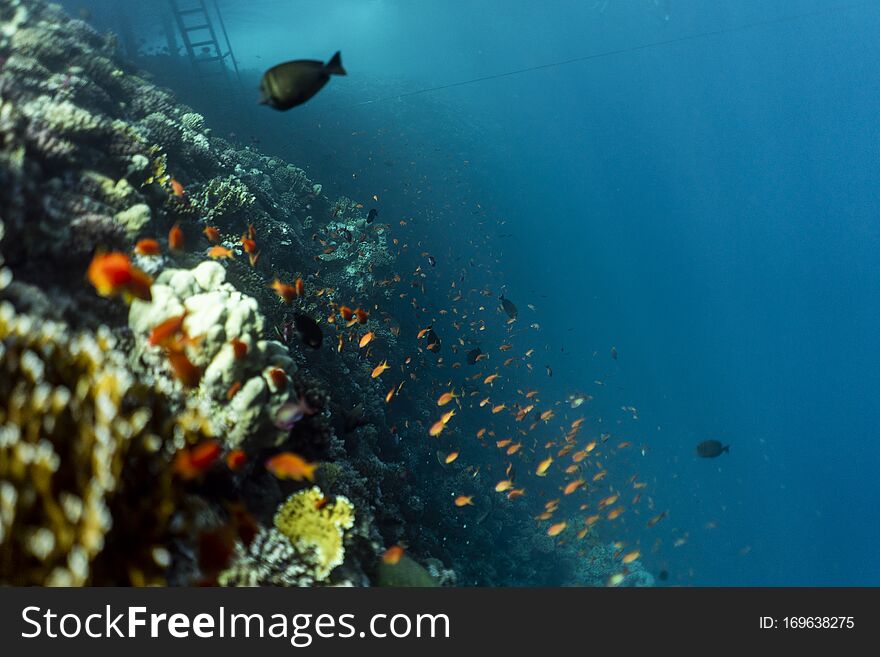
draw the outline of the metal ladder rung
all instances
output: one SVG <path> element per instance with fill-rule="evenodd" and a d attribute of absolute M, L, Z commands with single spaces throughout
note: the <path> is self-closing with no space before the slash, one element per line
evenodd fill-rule
<path fill-rule="evenodd" d="M 205 40 L 207 41 L 194 42 L 190 43 L 191 47 L 195 48 L 203 46 L 212 45 L 217 45 L 217 42 L 213 40 Z"/>
<path fill-rule="evenodd" d="M 186 31 L 190 31 L 205 30 L 210 28 L 210 24 L 202 24 L 204 25 L 192 26 L 184 26 L 184 30 Z"/>
<path fill-rule="evenodd" d="M 177 13 L 182 16 L 183 15 L 189 15 L 199 13 L 205 13 L 202 8 L 194 8 L 188 9 L 178 11 Z"/>

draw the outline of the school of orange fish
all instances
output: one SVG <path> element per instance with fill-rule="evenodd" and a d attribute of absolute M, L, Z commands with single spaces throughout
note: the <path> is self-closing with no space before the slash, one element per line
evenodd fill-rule
<path fill-rule="evenodd" d="M 390 413 L 407 380 L 428 382 L 435 392 L 429 403 L 435 410 L 434 421 L 421 426 L 428 451 L 437 453 L 439 467 L 463 469 L 472 485 L 456 492 L 449 503 L 461 514 L 473 513 L 481 496 L 501 496 L 513 505 L 539 499 L 540 512 L 533 516 L 538 530 L 560 543 L 584 540 L 598 523 L 632 522 L 650 528 L 665 519 L 667 511 L 657 511 L 638 474 L 608 476 L 619 455 L 634 448 L 630 441 L 613 439 L 611 433 L 583 436 L 586 418 L 577 410 L 588 397 L 574 395 L 566 399 L 543 399 L 538 382 L 546 374 L 533 363 L 534 346 L 522 345 L 533 333 L 507 305 L 495 303 L 496 295 L 486 287 L 465 289 L 463 276 L 448 283 L 448 307 L 430 313 L 415 296 L 425 292 L 426 269 L 420 265 L 414 270 L 410 289 L 396 293 L 401 301 L 435 318 L 408 337 L 397 320 L 376 304 L 346 305 L 333 300 L 336 290 L 320 286 L 320 271 L 298 277 L 290 284 L 275 278 L 266 284 L 286 306 L 309 297 L 326 311 L 315 319 L 325 332 L 335 330 L 334 350 L 353 349 L 371 366 L 370 376 Z M 100 295 L 149 300 L 152 281 L 124 252 L 96 252 L 86 276 Z M 186 335 L 186 313 L 153 327 L 148 344 L 164 351 L 173 374 L 187 388 L 198 387 L 202 372 L 187 355 L 187 350 L 199 347 L 199 336 Z M 234 471 L 248 459 L 240 449 L 226 453 L 213 441 L 180 450 L 172 467 L 183 479 L 194 479 L 220 461 Z M 289 451 L 270 457 L 264 467 L 278 478 L 313 481 L 316 465 Z M 220 245 L 224 238 L 216 227 L 204 225 L 201 232 L 210 245 L 204 252 L 211 259 L 235 259 L 234 250 Z M 612 586 L 622 581 L 628 566 L 643 554 L 639 544 L 615 543 L 621 571 L 608 582 Z M 258 232 L 249 224 L 238 241 L 253 268 L 260 258 Z M 146 257 L 161 255 L 163 246 L 155 237 L 143 237 L 134 244 L 133 253 Z M 413 352 L 398 363 L 384 349 L 384 332 L 395 335 L 398 345 Z M 400 234 L 390 239 L 399 256 L 410 249 L 407 221 L 399 221 Z M 184 250 L 184 231 L 175 223 L 167 237 L 167 249 L 172 253 Z M 394 545 L 380 557 L 388 563 L 398 562 L 405 548 Z M 374 282 L 380 289 L 404 284 L 404 277 L 399 274 Z M 288 374 L 280 369 L 271 373 L 277 389 L 287 388 Z M 232 342 L 237 359 L 246 356 L 247 344 Z M 172 180 L 170 194 L 185 196 L 183 186 Z M 366 229 L 391 233 L 391 224 L 375 224 Z M 315 237 L 326 255 L 330 236 Z M 486 335 L 504 334 L 494 348 Z M 407 430 L 422 420 L 400 419 Z M 496 453 L 497 457 L 480 458 L 480 449 Z M 437 259 L 422 250 L 432 269 Z M 449 353 L 441 355 L 441 340 L 449 345 Z M 238 391 L 235 383 L 226 395 L 230 400 Z M 303 277 L 315 282 L 309 291 Z M 529 378 L 529 387 L 517 383 Z"/>

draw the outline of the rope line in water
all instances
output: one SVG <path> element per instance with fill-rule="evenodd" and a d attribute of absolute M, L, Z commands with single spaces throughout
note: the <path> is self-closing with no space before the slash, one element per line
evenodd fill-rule
<path fill-rule="evenodd" d="M 842 13 L 871 5 L 877 6 L 875 2 L 858 2 L 845 5 L 840 5 L 794 15 L 790 15 L 723 28 L 622 48 L 615 49 L 529 67 L 416 90 L 399 94 L 353 103 L 352 107 L 378 103 L 401 99 L 427 93 L 474 84 L 567 65 L 624 54 L 696 40 L 726 35 L 762 27 L 793 22 L 833 13 Z"/>

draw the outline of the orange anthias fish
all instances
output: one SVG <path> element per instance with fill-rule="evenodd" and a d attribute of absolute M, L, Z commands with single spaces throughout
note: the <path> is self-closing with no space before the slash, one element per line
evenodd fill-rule
<path fill-rule="evenodd" d="M 276 388 L 285 388 L 289 381 L 287 373 L 282 368 L 274 368 L 269 371 L 269 377 L 273 384 Z"/>
<path fill-rule="evenodd" d="M 536 476 L 546 476 L 546 473 L 553 461 L 553 457 L 548 457 L 548 458 L 540 462 L 536 470 Z"/>
<path fill-rule="evenodd" d="M 150 289 L 153 281 L 150 276 L 133 266 L 130 259 L 126 254 L 118 252 L 96 253 L 91 262 L 87 271 L 87 278 L 101 296 L 108 297 L 120 294 L 128 301 L 134 297 L 148 302 L 152 300 Z"/>
<path fill-rule="evenodd" d="M 561 521 L 563 522 L 556 523 L 550 526 L 547 531 L 547 536 L 554 537 L 560 534 L 566 529 L 567 525 L 566 521 Z"/>
<path fill-rule="evenodd" d="M 355 316 L 357 317 L 357 321 L 361 324 L 365 324 L 368 320 L 369 316 L 369 313 L 359 308 L 355 310 Z"/>
<path fill-rule="evenodd" d="M 159 243 L 157 240 L 150 238 L 141 238 L 135 245 L 134 250 L 136 254 L 144 256 L 157 256 L 161 254 L 161 248 Z"/>
<path fill-rule="evenodd" d="M 441 434 L 447 425 L 441 420 L 439 420 L 433 424 L 429 430 L 429 434 L 431 437 L 435 437 Z"/>
<path fill-rule="evenodd" d="M 453 390 L 448 392 L 444 393 L 438 398 L 437 403 L 438 406 L 443 406 L 447 404 L 453 400 L 456 396 Z"/>
<path fill-rule="evenodd" d="M 396 545 L 386 549 L 382 556 L 382 561 L 388 565 L 397 565 L 405 553 L 404 548 L 399 545 Z"/>
<path fill-rule="evenodd" d="M 629 564 L 639 558 L 640 554 L 640 550 L 634 550 L 622 556 L 622 564 Z"/>
<path fill-rule="evenodd" d="M 272 457 L 266 461 L 266 468 L 274 475 L 280 479 L 292 479 L 298 481 L 305 479 L 309 481 L 314 481 L 314 472 L 318 465 L 310 463 L 295 453 L 289 452 L 283 452 Z"/>
<path fill-rule="evenodd" d="M 198 386 L 200 380 L 202 375 L 202 369 L 191 362 L 185 352 L 183 345 L 176 344 L 166 348 L 166 353 L 173 372 L 176 378 L 186 387 L 192 388 Z"/>
<path fill-rule="evenodd" d="M 569 495 L 573 493 L 585 483 L 584 479 L 579 479 L 568 483 L 563 491 L 565 495 Z"/>
<path fill-rule="evenodd" d="M 173 178 L 169 181 L 172 189 L 172 194 L 176 197 L 181 197 L 185 195 L 185 190 L 183 186 L 180 182 Z"/>
<path fill-rule="evenodd" d="M 294 287 L 295 293 L 298 298 L 305 296 L 305 288 L 303 280 L 301 277 L 298 277 L 294 283 Z"/>
<path fill-rule="evenodd" d="M 179 450 L 175 456 L 172 467 L 173 471 L 184 480 L 191 480 L 198 477 L 212 466 L 220 455 L 222 450 L 219 444 L 214 441 L 206 441 L 195 446 Z"/>
<path fill-rule="evenodd" d="M 183 332 L 183 324 L 187 314 L 186 311 L 180 315 L 172 317 L 155 326 L 151 331 L 148 340 L 149 346 L 160 346 L 164 347 L 169 346 L 176 336 Z"/>
<path fill-rule="evenodd" d="M 234 259 L 234 253 L 231 249 L 218 245 L 208 249 L 207 256 L 214 260 L 223 258 L 230 259 Z"/>
<path fill-rule="evenodd" d="M 456 507 L 463 507 L 469 505 L 473 505 L 473 496 L 461 495 L 455 498 L 454 503 Z"/>
<path fill-rule="evenodd" d="M 344 321 L 348 322 L 353 318 L 354 314 L 352 310 L 348 307 L 343 305 L 339 307 L 339 311 L 340 315 Z"/>
<path fill-rule="evenodd" d="M 276 279 L 269 285 L 284 302 L 289 305 L 296 296 L 297 296 L 295 287 L 281 282 L 280 279 Z"/>
<path fill-rule="evenodd" d="M 484 384 L 490 384 L 494 381 L 499 378 L 499 374 L 495 373 L 486 377 L 484 380 Z"/>
<path fill-rule="evenodd" d="M 210 242 L 217 244 L 221 241 L 221 235 L 219 231 L 216 227 L 211 226 L 207 226 L 203 229 L 203 233 Z"/>
<path fill-rule="evenodd" d="M 371 331 L 362 336 L 359 342 L 359 348 L 362 348 L 368 345 L 372 340 L 375 334 Z"/>
<path fill-rule="evenodd" d="M 449 411 L 443 414 L 440 421 L 445 425 L 450 421 L 450 419 L 457 414 L 454 408 Z"/>
<path fill-rule="evenodd" d="M 179 223 L 175 223 L 173 227 L 170 229 L 168 237 L 169 248 L 174 251 L 179 251 L 184 249 L 184 235 Z"/>
<path fill-rule="evenodd" d="M 244 342 L 237 338 L 233 338 L 230 342 L 233 349 L 234 357 L 236 360 L 240 360 L 246 356 L 248 352 L 248 345 Z"/>
<path fill-rule="evenodd" d="M 514 484 L 512 480 L 502 480 L 497 483 L 495 487 L 495 492 L 504 492 L 513 488 Z"/>
<path fill-rule="evenodd" d="M 379 364 L 373 369 L 371 374 L 371 378 L 377 378 L 384 372 L 390 368 L 386 360 Z"/>
<path fill-rule="evenodd" d="M 444 463 L 448 465 L 452 463 L 457 459 L 459 455 L 459 451 L 453 451 L 446 456 L 444 460 Z"/>
<path fill-rule="evenodd" d="M 227 454 L 226 459 L 226 464 L 229 469 L 234 471 L 239 469 L 246 463 L 247 459 L 246 453 L 240 449 L 234 449 Z"/>

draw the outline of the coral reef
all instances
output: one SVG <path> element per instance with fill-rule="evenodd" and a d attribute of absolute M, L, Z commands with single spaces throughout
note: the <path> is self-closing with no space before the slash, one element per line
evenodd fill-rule
<path fill-rule="evenodd" d="M 337 496 L 328 502 L 319 488 L 314 487 L 293 494 L 276 512 L 273 528 L 262 530 L 248 547 L 237 543 L 235 562 L 220 577 L 221 584 L 231 586 L 279 585 L 286 586 L 310 586 L 326 582 L 334 568 L 343 563 L 345 552 L 344 543 L 345 531 L 354 526 L 354 508 L 346 497 Z"/>
<path fill-rule="evenodd" d="M 156 455 L 174 435 L 182 439 L 202 434 L 202 424 L 185 415 L 174 418 L 158 405 L 161 400 L 135 382 L 112 335 L 107 331 L 72 333 L 67 325 L 17 313 L 7 301 L 0 304 L 0 512 L 0 584 L 80 585 L 89 582 L 92 563 L 101 553 L 113 524 L 112 499 L 122 486 L 122 473 L 132 462 L 134 444 L 140 453 Z M 152 544 L 144 539 L 138 549 L 149 552 L 138 561 L 135 554 L 113 552 L 108 559 L 128 559 L 127 571 L 161 570 L 161 564 L 150 564 Z"/>
<path fill-rule="evenodd" d="M 271 445 L 284 437 L 272 423 L 280 407 L 291 399 L 291 387 L 277 387 L 268 373 L 276 367 L 292 375 L 295 366 L 285 347 L 276 341 L 262 339 L 264 320 L 254 299 L 244 295 L 225 281 L 226 271 L 219 263 L 206 260 L 191 270 L 166 268 L 153 283 L 151 302 L 135 301 L 130 308 L 129 325 L 136 340 L 132 354 L 135 368 L 169 395 L 184 394 L 182 387 L 170 374 L 168 360 L 162 348 L 148 344 L 151 330 L 170 318 L 186 314 L 182 328 L 198 343 L 189 348 L 190 358 L 204 373 L 194 395 L 206 403 L 226 446 L 233 449 L 247 441 Z M 237 354 L 233 341 L 239 341 L 247 352 L 242 355 Z"/>

